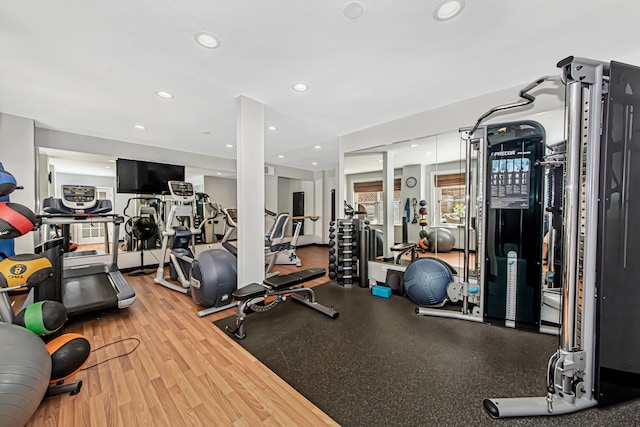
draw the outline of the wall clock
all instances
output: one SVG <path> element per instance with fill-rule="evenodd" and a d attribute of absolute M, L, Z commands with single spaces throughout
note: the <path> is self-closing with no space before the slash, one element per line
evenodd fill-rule
<path fill-rule="evenodd" d="M 412 188 L 416 186 L 417 184 L 417 179 L 414 177 L 408 177 L 406 180 L 406 186 L 410 188 Z"/>

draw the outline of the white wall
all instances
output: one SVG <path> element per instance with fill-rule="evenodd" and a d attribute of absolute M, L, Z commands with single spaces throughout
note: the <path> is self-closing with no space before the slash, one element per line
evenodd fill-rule
<path fill-rule="evenodd" d="M 14 176 L 18 184 L 25 188 L 16 191 L 10 195 L 11 202 L 19 203 L 35 211 L 36 207 L 36 160 L 34 140 L 34 124 L 33 120 L 6 114 L 0 112 L 0 161 L 6 170 Z M 34 247 L 34 233 L 30 233 L 15 239 L 15 253 L 33 253 Z"/>
<path fill-rule="evenodd" d="M 316 232 L 318 236 L 316 242 L 326 244 L 329 242 L 329 226 L 332 216 L 336 214 L 336 212 L 332 212 L 331 205 L 331 190 L 336 190 L 336 211 L 338 203 L 337 194 L 337 186 L 338 182 L 336 169 L 335 169 L 318 172 L 318 177 L 316 181 L 316 188 L 321 187 L 321 192 L 316 193 L 316 197 L 322 202 L 318 205 L 321 207 L 318 211 L 320 217 L 316 225 Z"/>
<path fill-rule="evenodd" d="M 212 202 L 217 203 L 224 208 L 237 208 L 237 195 L 236 191 L 237 187 L 237 181 L 234 179 L 228 179 L 209 176 L 204 176 L 204 190 L 210 197 Z"/>

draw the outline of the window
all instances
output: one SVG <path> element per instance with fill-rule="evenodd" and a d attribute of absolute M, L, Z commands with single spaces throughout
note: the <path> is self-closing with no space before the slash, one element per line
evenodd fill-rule
<path fill-rule="evenodd" d="M 438 211 L 436 219 L 440 225 L 461 225 L 465 223 L 465 190 L 464 173 L 451 173 L 449 174 L 441 174 L 435 176 L 435 188 Z"/>
<path fill-rule="evenodd" d="M 367 211 L 367 218 L 371 223 L 380 224 L 384 222 L 384 216 L 383 201 L 384 195 L 383 190 L 383 183 L 380 179 L 379 181 L 371 181 L 354 183 L 353 189 L 354 191 L 354 208 L 358 211 Z M 401 179 L 394 179 L 394 197 L 393 201 L 394 209 L 394 224 L 400 225 L 400 199 Z"/>

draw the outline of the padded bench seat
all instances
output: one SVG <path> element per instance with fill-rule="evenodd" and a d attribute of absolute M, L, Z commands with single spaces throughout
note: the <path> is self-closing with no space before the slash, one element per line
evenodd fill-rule
<path fill-rule="evenodd" d="M 311 268 L 285 275 L 277 276 L 265 280 L 264 283 L 275 290 L 285 289 L 293 286 L 325 275 L 326 271 L 324 268 Z"/>
<path fill-rule="evenodd" d="M 409 242 L 411 243 L 399 243 L 391 247 L 390 248 L 391 251 L 395 252 L 399 252 L 408 250 L 417 247 L 416 243 Z"/>
<path fill-rule="evenodd" d="M 264 295 L 268 288 L 267 287 L 274 291 L 283 290 L 316 278 L 324 276 L 327 271 L 323 268 L 312 268 L 285 275 L 273 277 L 264 281 L 264 285 L 257 283 L 252 283 L 236 290 L 232 293 L 233 297 L 239 300 L 245 300 L 263 295 Z"/>
<path fill-rule="evenodd" d="M 255 297 L 263 295 L 266 291 L 266 286 L 256 283 L 252 283 L 236 290 L 232 293 L 233 297 L 239 300 L 244 300 Z"/>

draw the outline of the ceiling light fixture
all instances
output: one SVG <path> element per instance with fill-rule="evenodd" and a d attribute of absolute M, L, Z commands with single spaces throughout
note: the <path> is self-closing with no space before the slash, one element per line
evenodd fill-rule
<path fill-rule="evenodd" d="M 217 175 L 222 175 L 222 172 L 217 172 Z"/>
<path fill-rule="evenodd" d="M 312 162 L 313 167 L 314 166 L 317 166 L 319 164 L 316 162 Z"/>
<path fill-rule="evenodd" d="M 132 126 L 135 127 L 133 128 L 140 130 L 146 130 L 146 126 L 140 124 L 136 124 Z"/>
<path fill-rule="evenodd" d="M 381 159 L 377 161 L 379 162 L 377 163 L 381 163 L 385 162 Z"/>
<path fill-rule="evenodd" d="M 275 126 L 269 126 L 268 125 L 267 130 L 272 131 L 276 131 L 279 129 Z"/>
<path fill-rule="evenodd" d="M 320 145 L 316 145 L 315 147 L 314 145 L 314 149 L 319 149 L 317 150 L 321 149 L 321 146 Z"/>
<path fill-rule="evenodd" d="M 112 163 L 116 163 L 116 160 L 114 159 L 109 159 L 108 162 Z"/>
<path fill-rule="evenodd" d="M 306 92 L 309 88 L 308 84 L 300 82 L 299 83 L 295 83 L 292 85 L 292 89 L 297 92 Z"/>
<path fill-rule="evenodd" d="M 418 144 L 414 144 L 416 143 L 410 145 L 411 148 L 415 148 L 418 147 Z"/>
<path fill-rule="evenodd" d="M 209 49 L 215 49 L 220 47 L 220 41 L 214 36 L 208 33 L 204 32 L 196 33 L 194 37 L 197 42 L 202 46 Z"/>
<path fill-rule="evenodd" d="M 226 147 L 228 148 L 232 148 L 235 147 L 231 144 L 226 144 Z"/>
<path fill-rule="evenodd" d="M 434 11 L 433 16 L 436 21 L 444 21 L 451 20 L 462 12 L 465 6 L 465 0 L 446 0 L 439 4 Z"/>
<path fill-rule="evenodd" d="M 424 153 L 427 155 L 431 155 L 433 153 L 429 152 Z"/>
<path fill-rule="evenodd" d="M 279 158 L 283 158 L 286 156 L 279 154 L 281 155 L 276 156 Z"/>
<path fill-rule="evenodd" d="M 173 99 L 174 97 L 175 96 L 171 93 L 164 91 L 155 91 L 156 95 L 162 98 L 167 99 Z"/>
<path fill-rule="evenodd" d="M 346 3 L 343 10 L 343 14 L 348 18 L 352 19 L 356 19 L 362 15 L 364 11 L 364 7 L 360 2 L 356 1 L 353 1 Z"/>

